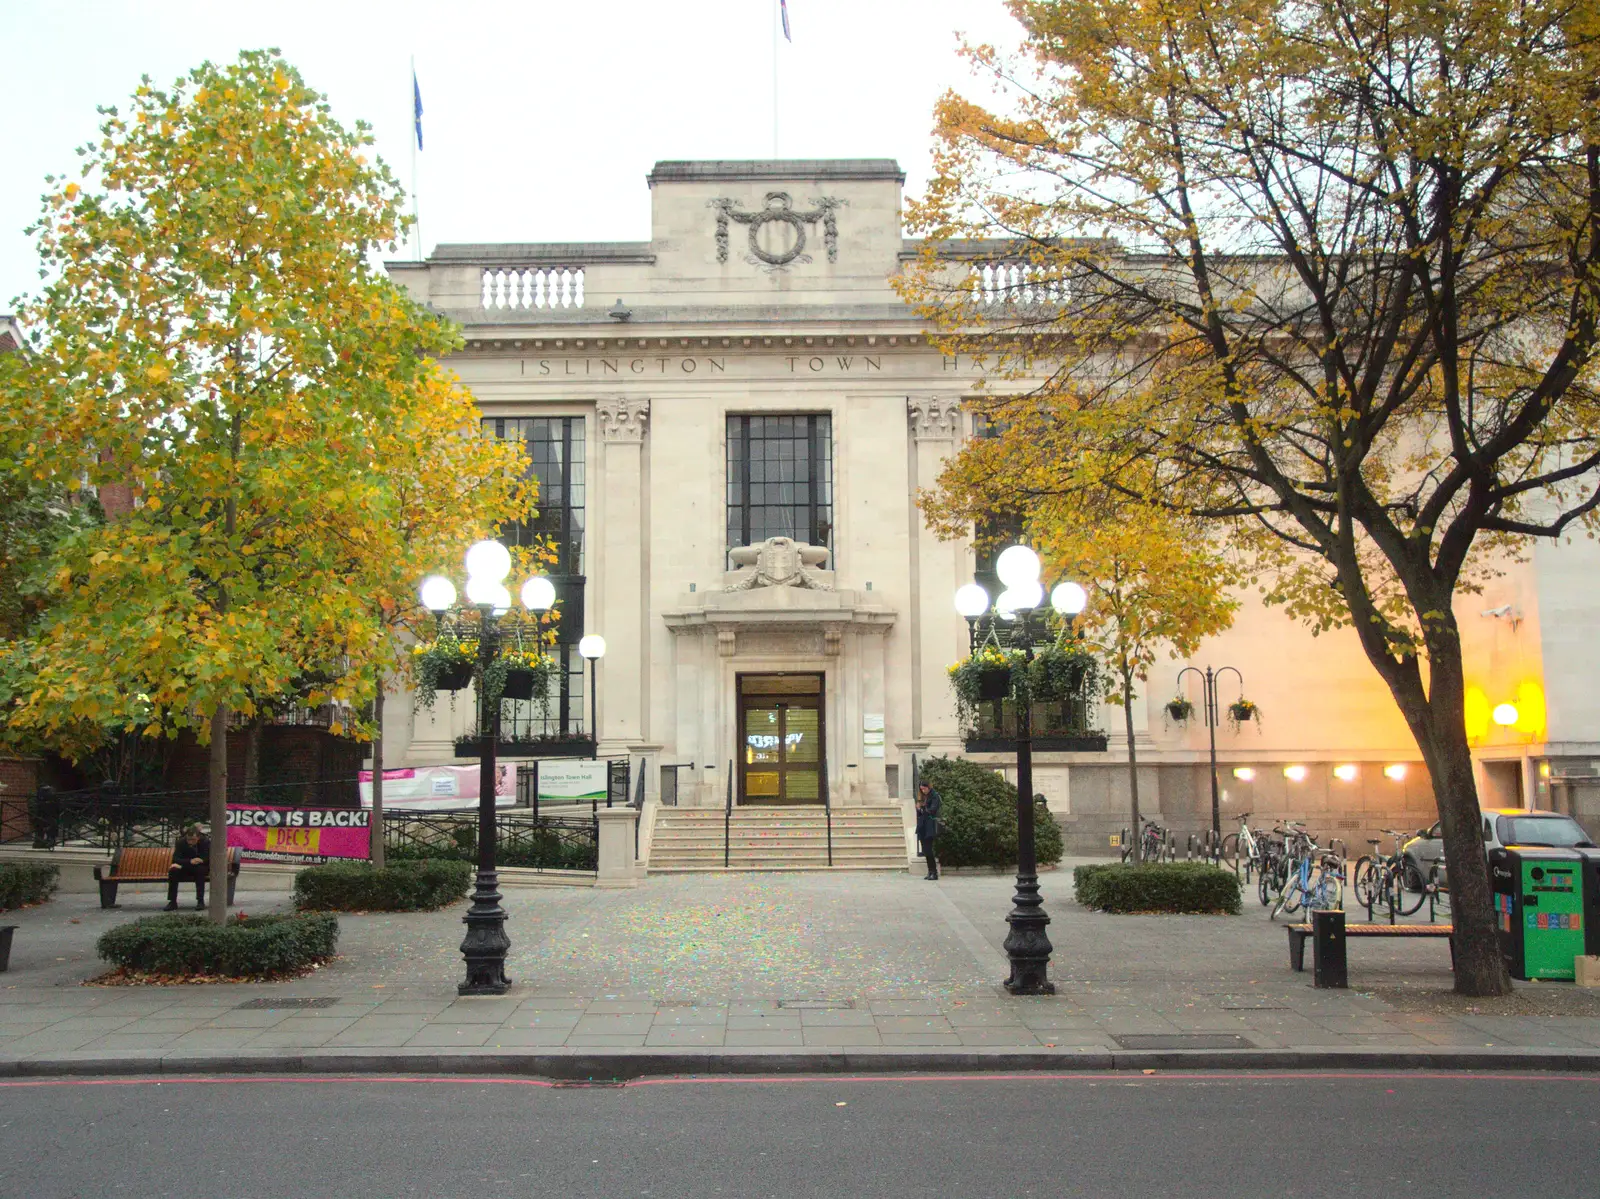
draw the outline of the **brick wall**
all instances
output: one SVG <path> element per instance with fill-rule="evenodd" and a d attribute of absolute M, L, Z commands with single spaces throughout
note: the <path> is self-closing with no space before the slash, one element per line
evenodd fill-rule
<path fill-rule="evenodd" d="M 20 839 L 31 836 L 31 825 L 28 813 L 28 798 L 37 789 L 41 763 L 36 759 L 0 759 L 0 842 Z"/>

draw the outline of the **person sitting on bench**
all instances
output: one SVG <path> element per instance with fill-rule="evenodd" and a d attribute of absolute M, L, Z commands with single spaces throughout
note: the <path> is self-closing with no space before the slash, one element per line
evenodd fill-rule
<path fill-rule="evenodd" d="M 191 823 L 185 829 L 174 850 L 172 863 L 169 868 L 167 911 L 176 910 L 180 882 L 191 879 L 196 886 L 196 909 L 205 909 L 205 891 L 209 868 L 210 842 L 197 825 Z"/>

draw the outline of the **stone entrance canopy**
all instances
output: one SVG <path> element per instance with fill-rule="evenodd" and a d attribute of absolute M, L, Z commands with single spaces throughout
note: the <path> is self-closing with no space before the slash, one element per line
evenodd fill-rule
<path fill-rule="evenodd" d="M 863 736 L 869 727 L 881 731 L 885 714 L 885 637 L 897 618 L 894 610 L 872 602 L 871 593 L 835 589 L 833 572 L 818 568 L 828 559 L 826 549 L 775 537 L 756 546 L 736 548 L 730 556 L 740 568 L 725 574 L 723 588 L 686 596 L 684 605 L 662 614 L 674 642 L 676 741 L 680 757 L 697 762 L 698 786 L 679 794 L 702 806 L 721 806 L 741 748 L 738 736 L 738 679 L 741 674 L 803 672 L 824 675 L 825 766 L 832 802 L 839 806 L 888 802 L 881 733 L 873 745 Z"/>

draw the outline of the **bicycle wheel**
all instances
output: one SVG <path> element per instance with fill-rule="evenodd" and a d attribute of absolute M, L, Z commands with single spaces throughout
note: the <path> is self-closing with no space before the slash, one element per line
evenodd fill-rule
<path fill-rule="evenodd" d="M 1257 876 L 1257 891 L 1260 904 L 1266 907 L 1271 901 L 1272 891 L 1270 885 L 1270 872 L 1264 868 Z"/>
<path fill-rule="evenodd" d="M 1405 884 L 1405 870 L 1398 866 L 1393 866 L 1388 869 L 1387 883 L 1394 909 L 1399 915 L 1410 916 L 1420 910 L 1427 897 L 1425 890 L 1408 890 Z"/>
<path fill-rule="evenodd" d="M 1357 860 L 1353 871 L 1352 886 L 1359 905 L 1365 908 L 1373 908 L 1386 901 L 1380 887 L 1382 881 L 1373 859 L 1369 856 L 1364 855 Z"/>
<path fill-rule="evenodd" d="M 1222 838 L 1220 845 L 1219 856 L 1222 862 L 1226 863 L 1236 874 L 1240 873 L 1239 839 L 1237 833 L 1230 833 Z"/>

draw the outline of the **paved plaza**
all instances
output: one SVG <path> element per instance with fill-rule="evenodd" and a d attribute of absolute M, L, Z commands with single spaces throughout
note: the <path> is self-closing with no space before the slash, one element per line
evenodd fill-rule
<path fill-rule="evenodd" d="M 1288 967 L 1285 935 L 1251 899 L 1240 917 L 1111 916 L 1087 912 L 1072 901 L 1069 870 L 1044 875 L 1057 996 L 1013 999 L 1001 987 L 1010 878 L 968 873 L 931 884 L 912 874 L 794 873 L 654 876 L 631 892 L 545 886 L 507 891 L 513 991 L 503 998 L 458 998 L 462 904 L 434 914 L 341 915 L 340 957 L 307 977 L 282 983 L 123 987 L 82 985 L 105 970 L 92 945 L 106 927 L 159 910 L 164 896 L 154 888 L 123 888 L 121 911 L 101 911 L 93 895 L 67 895 L 4 918 L 19 925 L 10 973 L 0 976 L 0 1070 L 198 1068 L 225 1061 L 265 1068 L 424 1068 L 448 1057 L 537 1057 L 541 1070 L 562 1058 L 618 1062 L 618 1072 L 680 1067 L 697 1052 L 724 1067 L 736 1056 L 786 1069 L 869 1053 L 875 1062 L 970 1062 L 976 1057 L 1094 1062 L 1146 1052 L 1382 1053 L 1507 1055 L 1600 1060 L 1600 995 L 1563 984 L 1522 984 L 1509 1000 L 1466 1002 L 1451 996 L 1448 947 L 1442 941 L 1361 943 L 1351 948 L 1349 992 L 1318 990 Z M 283 909 L 288 894 L 243 891 L 237 907 L 253 914 Z"/>

